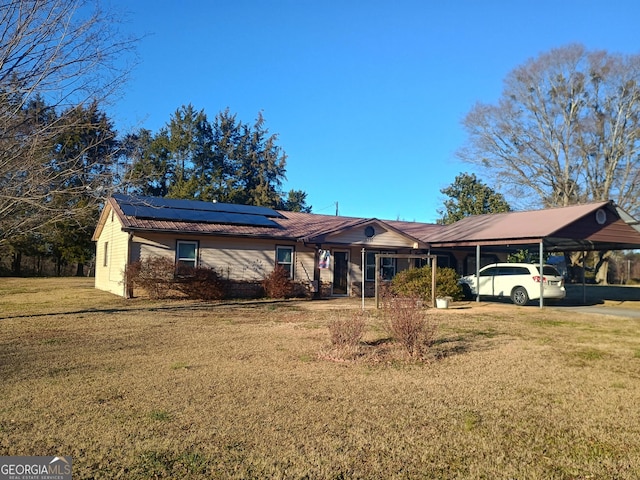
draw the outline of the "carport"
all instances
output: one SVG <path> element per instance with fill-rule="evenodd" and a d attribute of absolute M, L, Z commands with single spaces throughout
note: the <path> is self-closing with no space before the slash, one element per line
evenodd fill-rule
<path fill-rule="evenodd" d="M 611 201 L 586 204 L 532 211 L 511 212 L 473 216 L 461 220 L 436 233 L 428 240 L 432 249 L 476 249 L 476 277 L 480 273 L 482 253 L 514 252 L 520 249 L 539 249 L 540 263 L 540 272 L 544 261 L 544 254 L 554 252 L 593 251 L 640 249 L 640 222 L 621 209 Z M 540 307 L 545 306 L 542 294 L 543 286 L 541 281 Z M 481 301 L 478 294 L 476 300 Z"/>

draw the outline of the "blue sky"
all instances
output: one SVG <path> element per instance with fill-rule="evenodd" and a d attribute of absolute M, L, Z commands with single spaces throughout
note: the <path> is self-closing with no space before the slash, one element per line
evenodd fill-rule
<path fill-rule="evenodd" d="M 139 62 L 118 101 L 107 110 L 121 134 L 142 127 L 157 132 L 180 106 L 190 104 L 205 111 L 211 120 L 227 106 L 242 122 L 251 123 L 262 110 L 268 130 L 279 135 L 278 145 L 288 154 L 286 189 L 304 190 L 314 213 L 334 214 L 337 202 L 340 215 L 410 221 L 435 222 L 444 199 L 439 190 L 450 184 L 461 171 L 475 172 L 455 158 L 455 152 L 466 140 L 460 121 L 476 102 L 494 103 L 501 94 L 503 78 L 513 69 L 541 53 L 574 42 L 616 53 L 640 53 L 640 4 L 635 0 L 490 0 L 478 1 L 350 0 L 320 2 L 303 0 L 175 0 L 111 0 L 110 7 L 127 13 L 122 28 L 143 38 L 138 47 Z"/>

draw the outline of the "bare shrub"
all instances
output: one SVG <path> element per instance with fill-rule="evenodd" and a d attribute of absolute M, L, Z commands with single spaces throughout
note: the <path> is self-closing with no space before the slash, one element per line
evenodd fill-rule
<path fill-rule="evenodd" d="M 366 324 L 365 312 L 358 311 L 349 316 L 338 314 L 329 322 L 328 327 L 330 335 L 331 345 L 330 351 L 322 351 L 320 354 L 321 357 L 329 358 L 335 360 L 347 360 L 352 359 L 358 355 Z"/>
<path fill-rule="evenodd" d="M 289 277 L 289 273 L 284 268 L 277 264 L 273 271 L 263 279 L 262 284 L 265 294 L 268 298 L 287 298 L 293 295 L 294 289 L 294 284 Z"/>
<path fill-rule="evenodd" d="M 150 298 L 155 299 L 166 298 L 171 290 L 174 278 L 175 268 L 174 262 L 167 258 L 159 256 L 150 256 L 126 266 L 125 277 L 129 285 L 133 285 L 142 288 L 146 291 Z"/>
<path fill-rule="evenodd" d="M 228 290 L 228 284 L 214 269 L 202 267 L 182 267 L 180 270 L 180 276 L 175 279 L 174 287 L 178 291 L 182 293 L 191 299 L 212 300 L 219 300 L 226 297 Z"/>
<path fill-rule="evenodd" d="M 426 354 L 434 339 L 437 326 L 421 306 L 422 302 L 416 297 L 401 297 L 385 296 L 382 302 L 382 313 L 385 327 L 391 337 L 402 345 L 411 358 L 421 358 Z"/>
<path fill-rule="evenodd" d="M 329 323 L 329 330 L 332 345 L 336 347 L 353 347 L 357 348 L 361 341 L 365 327 L 365 316 L 363 312 L 359 311 L 348 317 L 338 316 Z"/>

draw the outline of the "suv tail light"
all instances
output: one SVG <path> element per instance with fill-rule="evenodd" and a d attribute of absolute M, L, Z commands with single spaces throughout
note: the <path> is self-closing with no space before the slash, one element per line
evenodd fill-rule
<path fill-rule="evenodd" d="M 532 277 L 534 282 L 539 283 L 541 277 L 538 275 Z M 562 287 L 564 283 L 564 279 L 562 279 L 557 282 L 558 286 Z M 542 279 L 543 283 L 548 284 L 549 284 L 549 282 L 546 277 L 542 277 Z"/>

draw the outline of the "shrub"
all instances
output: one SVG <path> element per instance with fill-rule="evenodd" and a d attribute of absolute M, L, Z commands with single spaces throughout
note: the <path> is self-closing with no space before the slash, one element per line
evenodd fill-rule
<path fill-rule="evenodd" d="M 152 299 L 157 299 L 166 298 L 173 284 L 175 267 L 173 261 L 167 258 L 158 256 L 151 256 L 135 262 L 127 266 L 125 273 L 125 278 L 129 285 L 133 285 L 144 289 Z"/>
<path fill-rule="evenodd" d="M 431 301 L 432 273 L 431 266 L 425 266 L 420 268 L 411 268 L 400 272 L 395 276 L 391 282 L 391 292 L 395 295 L 417 298 L 427 301 Z M 436 272 L 436 297 L 449 297 L 455 300 L 461 300 L 463 296 L 462 288 L 458 282 L 458 276 L 455 270 L 450 268 L 438 268 Z"/>
<path fill-rule="evenodd" d="M 211 300 L 224 298 L 227 292 L 227 282 L 220 277 L 214 269 L 200 267 L 181 267 L 180 276 L 176 276 L 175 265 L 173 261 L 167 258 L 159 256 L 150 256 L 128 265 L 125 271 L 125 277 L 127 284 L 144 289 L 151 299 L 158 299 L 167 298 L 172 290 L 179 292 L 191 299 Z"/>
<path fill-rule="evenodd" d="M 420 306 L 421 302 L 418 297 L 399 297 L 385 296 L 382 302 L 382 313 L 385 327 L 392 338 L 401 344 L 411 358 L 421 358 L 426 354 L 434 339 L 437 326 Z"/>
<path fill-rule="evenodd" d="M 357 349 L 363 336 L 365 325 L 365 318 L 363 312 L 359 311 L 350 317 L 339 316 L 333 319 L 329 324 L 329 329 L 332 346 L 340 348 L 348 348 Z"/>
<path fill-rule="evenodd" d="M 174 284 L 176 289 L 191 299 L 212 300 L 217 300 L 225 298 L 228 290 L 228 286 L 226 281 L 220 277 L 218 273 L 212 268 L 198 267 L 183 267 L 180 271 L 180 276 L 176 278 Z"/>
<path fill-rule="evenodd" d="M 262 284 L 265 294 L 268 298 L 286 298 L 291 296 L 294 291 L 294 284 L 289 277 L 289 273 L 284 268 L 277 264 L 273 271 L 263 279 Z"/>
<path fill-rule="evenodd" d="M 349 316 L 346 316 L 339 313 L 333 318 L 328 325 L 330 335 L 331 345 L 331 349 L 323 349 L 319 354 L 320 357 L 339 361 L 352 360 L 359 354 L 361 342 L 364 332 L 366 324 L 364 312 L 358 311 Z"/>

